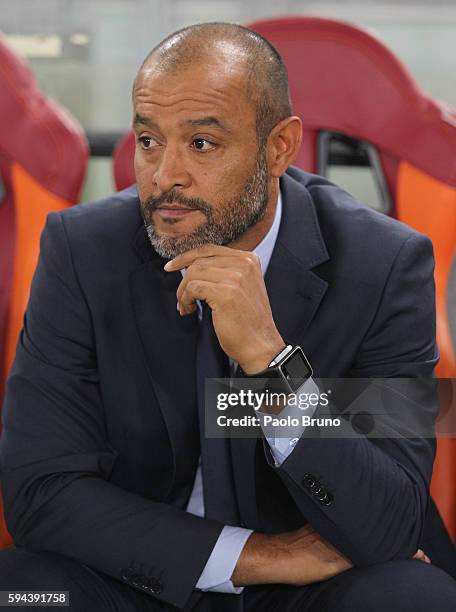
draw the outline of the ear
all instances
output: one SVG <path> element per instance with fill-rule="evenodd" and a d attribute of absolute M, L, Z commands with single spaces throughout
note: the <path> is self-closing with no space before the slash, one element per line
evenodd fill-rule
<path fill-rule="evenodd" d="M 302 139 L 302 123 L 299 117 L 293 116 L 284 119 L 277 124 L 271 131 L 268 138 L 267 148 L 268 166 L 270 176 L 277 178 L 283 175 L 289 165 L 291 165 L 299 152 Z"/>

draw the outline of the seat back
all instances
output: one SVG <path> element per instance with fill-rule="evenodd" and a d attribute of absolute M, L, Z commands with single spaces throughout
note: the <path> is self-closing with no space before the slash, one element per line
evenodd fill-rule
<path fill-rule="evenodd" d="M 15 354 L 16 345 L 28 299 L 31 281 L 39 253 L 39 239 L 48 213 L 72 205 L 77 201 L 85 173 L 88 154 L 88 146 L 82 128 L 65 111 L 41 93 L 29 68 L 7 45 L 4 39 L 0 37 L 0 278 L 0 406 L 3 396 L 5 380 Z M 5 528 L 0 526 L 0 547 L 12 542 Z"/>
<path fill-rule="evenodd" d="M 448 297 L 452 271 L 454 276 L 456 261 L 456 113 L 446 105 L 424 94 L 398 59 L 375 37 L 357 27 L 328 19 L 297 17 L 259 21 L 248 25 L 273 43 L 283 58 L 289 72 L 290 88 L 295 112 L 303 120 L 304 138 L 297 164 L 309 171 L 321 172 L 320 135 L 325 132 L 341 133 L 370 144 L 377 152 L 384 181 L 392 201 L 390 214 L 429 236 L 434 244 L 437 317 L 437 340 L 441 357 L 437 369 L 438 377 L 456 377 L 456 313 L 450 310 Z M 456 539 L 456 440 L 439 438 L 431 491 L 452 537 Z M 453 382 L 453 397 L 456 397 L 456 389 Z"/>

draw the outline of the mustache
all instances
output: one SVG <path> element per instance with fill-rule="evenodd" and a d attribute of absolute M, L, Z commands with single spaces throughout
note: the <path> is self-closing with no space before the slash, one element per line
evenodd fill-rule
<path fill-rule="evenodd" d="M 157 197 L 151 196 L 143 203 L 143 209 L 150 213 L 156 210 L 160 206 L 167 203 L 175 203 L 180 204 L 188 208 L 201 211 L 208 216 L 212 216 L 212 206 L 201 198 L 189 198 L 178 192 L 173 190 L 166 192 Z"/>

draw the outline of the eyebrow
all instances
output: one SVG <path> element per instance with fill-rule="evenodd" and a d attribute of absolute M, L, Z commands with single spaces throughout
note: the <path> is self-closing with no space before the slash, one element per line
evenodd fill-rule
<path fill-rule="evenodd" d="M 213 116 L 208 116 L 203 118 L 197 119 L 189 119 L 180 121 L 178 125 L 184 126 L 189 125 L 194 127 L 205 126 L 212 126 L 217 127 L 227 132 L 231 132 L 230 131 L 227 126 L 221 121 L 217 118 Z M 150 128 L 154 129 L 159 130 L 159 126 L 153 120 L 138 114 L 135 114 L 133 125 L 144 125 Z"/>
<path fill-rule="evenodd" d="M 217 118 L 212 116 L 208 116 L 200 119 L 190 119 L 179 122 L 184 125 L 187 124 L 193 126 L 213 126 L 218 127 L 222 129 L 227 129 L 225 125 Z"/>
<path fill-rule="evenodd" d="M 138 114 L 135 114 L 133 125 L 134 126 L 141 124 L 151 128 L 158 129 L 159 129 L 157 124 L 152 120 L 146 117 L 142 116 Z"/>

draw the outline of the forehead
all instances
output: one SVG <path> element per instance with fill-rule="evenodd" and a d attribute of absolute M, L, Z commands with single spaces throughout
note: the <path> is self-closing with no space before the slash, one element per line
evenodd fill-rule
<path fill-rule="evenodd" d="M 223 62 L 212 61 L 202 64 L 200 63 L 176 70 L 160 70 L 153 66 L 143 69 L 138 75 L 133 94 L 133 104 L 135 113 L 145 116 L 169 118 L 180 121 L 184 118 L 197 118 L 202 115 L 218 117 L 229 123 L 239 123 L 246 127 L 250 124 L 254 125 L 255 109 L 253 104 L 246 94 L 246 72 L 243 67 Z"/>

